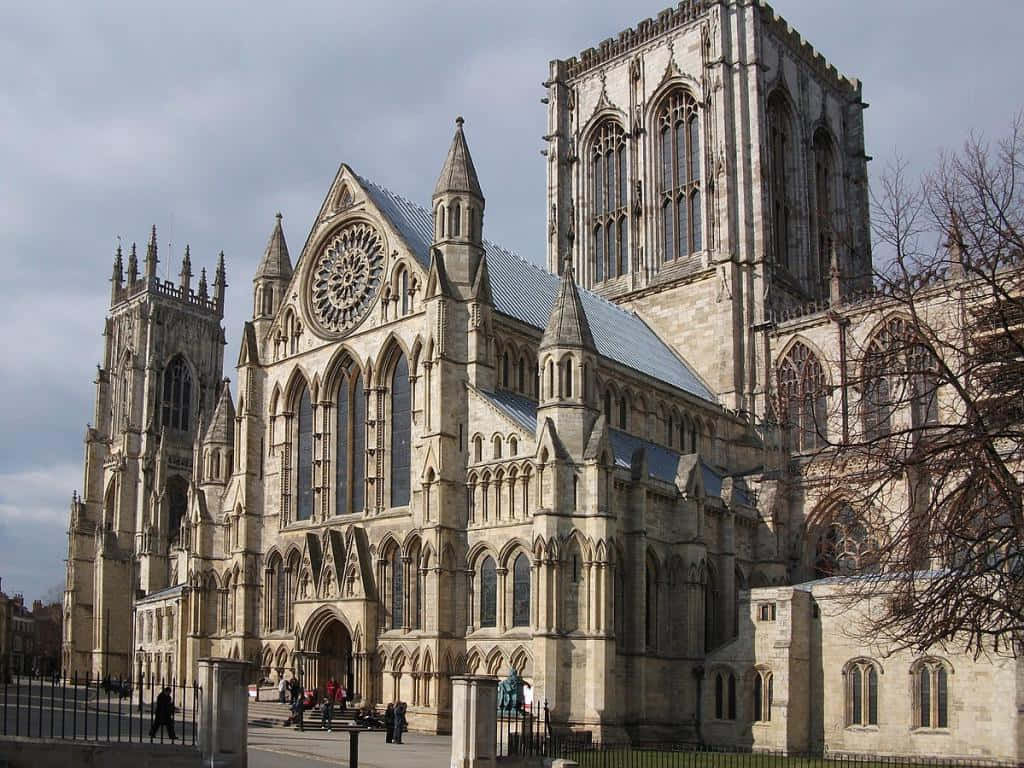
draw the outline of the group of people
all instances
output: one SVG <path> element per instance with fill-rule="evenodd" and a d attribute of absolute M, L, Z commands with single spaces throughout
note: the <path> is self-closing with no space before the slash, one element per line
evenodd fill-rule
<path fill-rule="evenodd" d="M 356 715 L 356 724 L 371 727 L 378 727 L 382 724 L 385 731 L 386 743 L 402 744 L 402 735 L 407 729 L 407 704 L 400 700 L 387 705 L 383 718 L 383 724 L 369 709 Z M 314 704 L 314 695 L 308 695 L 298 677 L 294 675 L 290 680 L 280 679 L 278 684 L 279 702 L 290 706 L 291 716 L 285 721 L 285 725 L 296 725 L 300 731 L 304 729 L 303 720 L 304 710 L 312 708 Z M 320 700 L 321 726 L 323 730 L 331 731 L 335 709 L 341 712 L 345 711 L 349 693 L 344 686 L 332 677 L 328 680 Z"/>
<path fill-rule="evenodd" d="M 406 717 L 407 705 L 404 701 L 399 701 L 388 704 L 385 711 L 384 718 L 385 733 L 386 743 L 402 744 L 402 734 L 407 728 L 407 721 Z"/>

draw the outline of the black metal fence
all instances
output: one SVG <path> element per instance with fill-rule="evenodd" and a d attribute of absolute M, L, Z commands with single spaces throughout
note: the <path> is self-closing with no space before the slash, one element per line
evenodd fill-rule
<path fill-rule="evenodd" d="M 721 748 L 689 744 L 627 744 L 593 743 L 577 737 L 556 738 L 548 742 L 546 756 L 573 760 L 582 768 L 954 768 L 992 768 L 1009 764 L 983 760 L 915 757 L 903 756 L 825 753 L 816 755 L 806 755 L 736 748 Z"/>
<path fill-rule="evenodd" d="M 54 676 L 45 678 L 17 677 L 3 683 L 0 693 L 0 735 L 99 742 L 135 742 L 195 745 L 197 740 L 197 723 L 201 690 L 197 683 L 148 677 L 139 680 L 95 676 L 90 673 L 80 676 L 76 673 L 69 677 Z"/>
<path fill-rule="evenodd" d="M 540 708 L 499 709 L 497 720 L 497 757 L 518 756 L 548 756 L 551 745 L 549 712 L 546 700 Z"/>

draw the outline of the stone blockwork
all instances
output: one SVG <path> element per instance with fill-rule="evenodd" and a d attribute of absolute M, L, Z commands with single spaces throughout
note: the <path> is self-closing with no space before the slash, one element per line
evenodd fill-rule
<path fill-rule="evenodd" d="M 341 165 L 293 264 L 279 214 L 253 282 L 253 315 L 242 329 L 234 392 L 222 378 L 221 299 L 191 293 L 187 260 L 178 287 L 142 281 L 132 260 L 126 284 L 119 254 L 94 424 L 87 435 L 86 489 L 71 505 L 65 664 L 193 677 L 202 656 L 247 660 L 269 678 L 300 676 L 309 688 L 338 678 L 359 706 L 408 701 L 410 727 L 440 732 L 452 729 L 452 676 L 521 671 L 537 705 L 547 699 L 553 720 L 607 738 L 685 739 L 783 749 L 883 749 L 871 733 L 891 734 L 892 752 L 967 754 L 966 714 L 935 735 L 905 725 L 887 668 L 877 731 L 842 728 L 816 697 L 832 696 L 850 647 L 813 612 L 815 587 L 793 587 L 816 578 L 836 507 L 803 472 L 810 456 L 776 428 L 781 400 L 773 391 L 793 351 L 822 380 L 829 431 L 857 423 L 856 392 L 844 386 L 836 350 L 864 347 L 890 311 L 882 301 L 859 300 L 869 259 L 861 85 L 837 73 L 762 1 L 686 2 L 549 70 L 547 271 L 484 239 L 485 200 L 461 117 L 428 208 L 416 205 Z M 986 754 L 1019 760 L 1012 715 L 980 710 L 949 677 L 949 703 L 993 723 Z M 1000 691 L 1015 686 L 1016 671 L 995 665 Z M 765 594 L 774 596 L 763 623 L 750 618 Z M 944 655 L 958 673 L 974 663 Z M 759 717 L 753 711 L 754 685 L 761 685 Z"/>

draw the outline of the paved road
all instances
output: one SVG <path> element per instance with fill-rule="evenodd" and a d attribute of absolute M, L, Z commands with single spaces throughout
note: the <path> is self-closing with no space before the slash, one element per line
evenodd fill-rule
<path fill-rule="evenodd" d="M 249 701 L 249 764 L 251 768 L 293 768 L 304 765 L 349 766 L 349 735 L 341 732 L 328 732 L 319 730 L 319 716 L 307 717 L 307 727 L 303 732 L 282 725 L 287 713 L 286 706 L 275 703 Z M 451 741 L 449 736 L 408 733 L 404 735 L 402 745 L 386 744 L 383 732 L 366 732 L 359 735 L 359 768 L 449 768 Z"/>

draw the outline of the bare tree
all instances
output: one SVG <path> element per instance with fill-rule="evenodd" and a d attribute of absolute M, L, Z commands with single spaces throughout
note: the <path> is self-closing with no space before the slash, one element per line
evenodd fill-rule
<path fill-rule="evenodd" d="M 832 311 L 861 318 L 862 324 L 880 323 L 872 334 L 853 334 L 844 360 L 844 402 L 850 427 L 828 441 L 803 471 L 828 495 L 844 498 L 850 517 L 845 542 L 824 543 L 827 572 L 848 576 L 852 598 L 875 598 L 885 609 L 872 611 L 867 630 L 901 647 L 924 649 L 941 642 L 979 653 L 990 649 L 1017 654 L 1024 624 L 1024 515 L 1021 508 L 1024 477 L 1024 116 L 1017 116 L 1007 137 L 993 145 L 973 134 L 959 152 L 943 155 L 934 171 L 915 184 L 900 161 L 887 168 L 872 199 L 876 257 L 873 292 Z"/>

